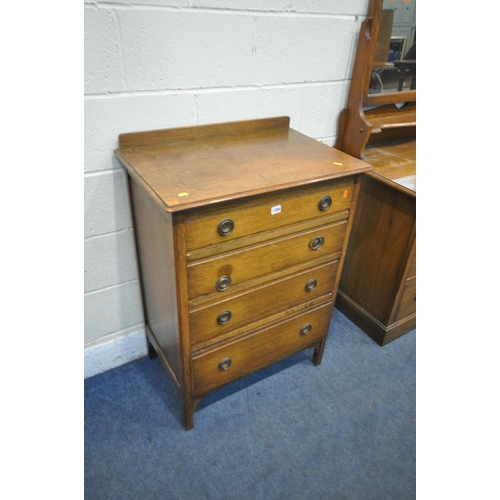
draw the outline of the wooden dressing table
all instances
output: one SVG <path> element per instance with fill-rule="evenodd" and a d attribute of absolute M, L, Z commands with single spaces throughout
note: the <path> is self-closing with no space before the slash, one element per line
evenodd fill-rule
<path fill-rule="evenodd" d="M 359 176 L 372 168 L 366 163 L 289 128 L 289 117 L 275 118 L 119 135 L 119 148 L 115 153 L 127 174 L 150 357 L 158 356 L 178 391 L 182 409 L 182 422 L 185 429 L 192 429 L 195 405 L 209 393 L 308 348 L 314 348 L 313 364 L 320 364 L 327 336 L 359 189 Z"/>
<path fill-rule="evenodd" d="M 374 94 L 368 93 L 375 52 L 381 51 L 377 41 L 382 15 L 383 0 L 372 0 L 367 18 L 361 27 L 347 108 L 341 113 L 339 138 L 335 147 L 370 164 L 374 169 L 362 176 L 359 198 L 335 306 L 381 346 L 416 328 L 416 90 Z"/>

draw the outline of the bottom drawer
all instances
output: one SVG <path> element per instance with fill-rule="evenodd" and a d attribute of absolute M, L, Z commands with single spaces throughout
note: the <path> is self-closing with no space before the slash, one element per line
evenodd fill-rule
<path fill-rule="evenodd" d="M 327 335 L 333 309 L 333 303 L 329 302 L 321 306 L 254 333 L 240 340 L 226 343 L 216 348 L 202 353 L 193 357 L 193 393 L 198 396 L 266 367 L 304 349 Z"/>

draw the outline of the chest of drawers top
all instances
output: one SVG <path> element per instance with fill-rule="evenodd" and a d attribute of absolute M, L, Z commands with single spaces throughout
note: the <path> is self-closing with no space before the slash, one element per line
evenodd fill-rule
<path fill-rule="evenodd" d="M 361 173 L 371 169 L 367 164 L 289 128 L 289 117 L 266 119 L 125 134 L 119 136 L 119 149 L 115 151 L 116 156 L 134 179 L 148 189 L 152 197 L 168 212 L 177 212 L 262 194 L 279 189 L 285 189 Z"/>

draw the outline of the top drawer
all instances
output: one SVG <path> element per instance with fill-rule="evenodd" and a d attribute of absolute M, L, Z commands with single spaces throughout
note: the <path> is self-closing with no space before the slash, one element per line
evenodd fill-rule
<path fill-rule="evenodd" d="M 236 204 L 232 204 L 208 213 L 195 213 L 186 218 L 186 243 L 188 251 L 205 247 L 261 232 L 274 229 L 299 222 L 317 218 L 350 208 L 354 187 L 354 178 L 346 180 L 323 183 L 319 186 L 268 195 L 254 200 Z"/>

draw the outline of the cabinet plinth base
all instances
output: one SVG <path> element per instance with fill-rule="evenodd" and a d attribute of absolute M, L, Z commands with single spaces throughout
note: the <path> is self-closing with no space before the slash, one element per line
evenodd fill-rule
<path fill-rule="evenodd" d="M 375 341 L 378 345 L 382 346 L 386 345 L 416 328 L 416 314 L 413 314 L 401 320 L 390 325 L 384 325 L 368 313 L 348 297 L 339 289 L 336 299 L 335 307 L 366 334 Z"/>

